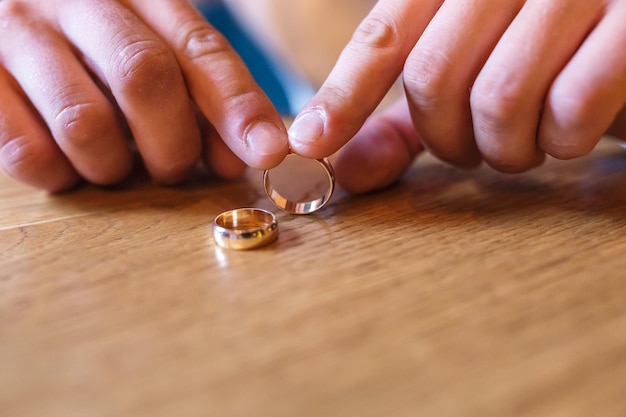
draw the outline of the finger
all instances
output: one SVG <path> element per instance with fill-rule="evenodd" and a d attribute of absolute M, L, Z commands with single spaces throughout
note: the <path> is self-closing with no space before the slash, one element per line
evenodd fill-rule
<path fill-rule="evenodd" d="M 342 150 L 335 164 L 337 182 L 346 190 L 353 193 L 361 193 L 387 187 L 396 181 L 411 165 L 417 154 L 423 150 L 420 137 L 414 129 L 406 100 L 401 99 L 382 113 L 368 120 L 357 134 Z"/>
<path fill-rule="evenodd" d="M 18 181 L 52 192 L 60 191 L 71 187 L 77 183 L 79 177 L 68 160 L 58 147 L 39 117 L 20 91 L 16 84 L 4 70 L 0 67 L 0 165 L 5 172 Z"/>
<path fill-rule="evenodd" d="M 626 141 L 626 106 L 624 106 L 618 114 L 610 128 L 608 129 L 607 134 L 613 136 L 618 139 Z"/>
<path fill-rule="evenodd" d="M 132 164 L 129 150 L 122 132 L 118 125 L 113 107 L 79 62 L 67 43 L 62 40 L 56 32 L 40 18 L 32 18 L 37 12 L 16 3 L 3 3 L 4 7 L 0 13 L 6 16 L 5 23 L 0 29 L 0 37 L 11 40 L 0 45 L 0 55 L 5 66 L 13 75 L 43 118 L 61 149 L 79 173 L 88 180 L 95 183 L 106 184 L 118 181 L 128 174 Z"/>
<path fill-rule="evenodd" d="M 430 152 L 441 159 L 467 168 L 479 164 L 482 158 L 475 144 L 470 105 L 470 89 L 477 75 L 502 34 L 521 8 L 520 1 L 510 1 L 490 0 L 486 1 L 451 0 L 445 1 L 426 29 L 407 59 L 403 75 L 405 87 L 415 125 Z"/>
<path fill-rule="evenodd" d="M 214 173 L 220 177 L 225 179 L 232 180 L 239 178 L 243 175 L 246 169 L 245 163 L 240 159 L 230 150 L 214 128 L 202 115 L 200 123 L 203 141 L 203 159 L 207 167 Z"/>
<path fill-rule="evenodd" d="M 572 56 L 596 21 L 601 10 L 600 2 L 573 2 L 565 0 L 537 0 L 527 2 L 500 40 L 478 77 L 471 91 L 471 104 L 477 145 L 486 161 L 497 169 L 507 172 L 523 171 L 540 163 L 544 154 L 535 144 L 543 102 L 549 88 L 558 73 Z"/>
<path fill-rule="evenodd" d="M 620 120 L 616 118 L 626 104 L 626 25 L 626 3 L 621 0 L 612 3 L 605 13 L 602 19 L 555 81 L 546 102 L 546 110 L 543 117 L 539 133 L 539 144 L 544 151 L 557 158 L 566 159 L 583 155 L 591 151 L 603 135 L 613 125 L 615 132 Z"/>
<path fill-rule="evenodd" d="M 178 63 L 166 44 L 131 11 L 115 1 L 86 2 L 78 0 L 58 1 L 58 21 L 62 31 L 96 69 L 110 89 L 124 115 L 148 170 L 155 179 L 166 182 L 176 181 L 186 176 L 200 158 L 201 148 L 199 129 L 195 122 L 193 110 Z"/>
<path fill-rule="evenodd" d="M 295 152 L 307 157 L 319 158 L 332 154 L 347 142 L 359 129 L 365 120 L 373 111 L 400 74 L 409 53 L 441 2 L 440 0 L 380 0 L 360 25 L 342 53 L 330 75 L 317 94 L 305 106 L 289 129 L 290 145 Z"/>
<path fill-rule="evenodd" d="M 197 105 L 215 128 L 219 135 L 236 155 L 252 167 L 261 169 L 270 168 L 281 162 L 288 152 L 288 144 L 286 130 L 280 116 L 269 99 L 255 82 L 246 66 L 222 35 L 205 20 L 188 2 L 173 0 L 164 0 L 159 3 L 159 7 L 142 0 L 128 1 L 155 31 L 160 35 L 173 51 L 181 66 L 190 92 Z"/>

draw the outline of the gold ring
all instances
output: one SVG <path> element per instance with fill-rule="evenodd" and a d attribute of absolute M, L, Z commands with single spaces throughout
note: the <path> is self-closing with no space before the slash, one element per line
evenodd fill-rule
<path fill-rule="evenodd" d="M 263 183 L 265 191 L 270 200 L 279 208 L 292 214 L 310 214 L 324 207 L 328 202 L 332 196 L 335 188 L 335 177 L 334 170 L 330 162 L 327 158 L 314 160 L 324 169 L 328 182 L 328 187 L 322 196 L 314 200 L 298 202 L 289 200 L 282 195 L 274 188 L 270 179 L 270 170 L 265 170 L 263 174 Z M 287 157 L 298 156 L 294 154 L 289 154 Z"/>
<path fill-rule="evenodd" d="M 276 240 L 278 236 L 278 225 L 275 216 L 268 211 L 256 208 L 240 208 L 222 213 L 216 217 L 213 223 L 213 234 L 215 242 L 221 247 L 227 249 L 244 250 L 258 248 L 266 245 Z"/>

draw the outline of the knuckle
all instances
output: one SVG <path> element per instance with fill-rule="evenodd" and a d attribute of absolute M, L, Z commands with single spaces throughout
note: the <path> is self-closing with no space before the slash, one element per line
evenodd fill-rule
<path fill-rule="evenodd" d="M 594 125 L 594 121 L 600 118 L 603 107 L 585 99 L 584 95 L 565 93 L 567 94 L 552 95 L 550 99 L 550 105 L 560 125 L 564 127 L 567 131 L 581 131 L 586 132 L 592 130 Z"/>
<path fill-rule="evenodd" d="M 134 39 L 118 48 L 113 66 L 116 77 L 120 80 L 122 90 L 143 91 L 145 86 L 166 86 L 177 74 L 177 64 L 175 59 L 165 44 L 156 39 Z"/>
<path fill-rule="evenodd" d="M 107 113 L 102 111 L 99 106 L 94 103 L 73 101 L 60 106 L 60 110 L 53 119 L 50 128 L 54 135 L 68 145 L 76 149 L 85 149 L 91 146 L 96 137 L 101 135 L 104 127 L 102 121 L 106 121 L 110 120 Z"/>
<path fill-rule="evenodd" d="M 329 97 L 329 101 L 337 103 L 342 103 L 348 101 L 352 96 L 351 92 L 349 89 L 337 84 L 324 87 L 324 93 Z"/>
<path fill-rule="evenodd" d="M 228 53 L 233 50 L 225 37 L 216 30 L 205 24 L 195 24 L 192 26 L 183 27 L 180 32 L 182 34 L 178 37 L 177 50 L 182 52 L 185 57 L 193 61 L 199 60 L 211 56 L 216 56 L 224 53 Z"/>
<path fill-rule="evenodd" d="M 591 152 L 596 142 L 595 137 L 599 138 L 603 132 L 598 131 L 599 122 L 605 118 L 603 114 L 603 107 L 587 99 L 585 94 L 576 93 L 572 90 L 568 90 L 551 94 L 548 101 L 552 111 L 552 121 L 554 128 L 548 133 L 540 135 L 539 142 L 542 149 L 551 156 L 560 159 L 570 159 L 585 155 Z"/>
<path fill-rule="evenodd" d="M 353 111 L 354 95 L 349 88 L 339 84 L 325 85 L 320 91 L 319 96 L 324 98 L 323 104 L 316 108 L 319 110 L 333 117 L 328 121 L 334 126 L 340 127 L 341 130 L 350 131 L 355 129 L 359 123 Z M 311 109 L 313 109 L 317 106 L 312 106 Z"/>
<path fill-rule="evenodd" d="M 416 49 L 407 63 L 403 76 L 403 80 L 406 92 L 410 99 L 419 107 L 427 109 L 432 108 L 437 109 L 441 107 L 446 98 L 451 92 L 449 88 L 449 76 L 450 60 L 440 52 L 429 49 Z"/>
<path fill-rule="evenodd" d="M 249 112 L 251 108 L 256 108 L 263 96 L 259 95 L 257 90 L 252 90 L 243 84 L 235 83 L 230 86 L 229 90 L 225 92 L 222 98 L 222 105 L 227 113 L 234 114 L 241 113 L 241 114 Z"/>
<path fill-rule="evenodd" d="M 36 169 L 42 172 L 46 172 L 49 167 L 55 164 L 52 155 L 46 151 L 45 147 L 40 146 L 40 142 L 33 140 L 25 135 L 8 138 L 0 149 L 0 157 L 2 161 L 2 166 L 8 174 L 13 176 L 18 177 L 23 173 L 29 173 Z"/>
<path fill-rule="evenodd" d="M 326 109 L 328 113 L 332 113 L 333 120 L 339 119 L 338 122 L 342 123 L 349 119 L 347 116 L 344 120 L 344 116 L 350 115 L 351 109 L 346 104 L 352 104 L 354 100 L 354 95 L 351 90 L 350 86 L 343 85 L 339 83 L 326 84 L 319 91 L 319 96 L 323 98 L 323 105 L 318 107 L 321 108 Z M 309 104 L 307 107 L 313 108 Z"/>
<path fill-rule="evenodd" d="M 352 37 L 352 41 L 357 44 L 362 44 L 375 49 L 386 49 L 400 46 L 402 43 L 402 38 L 399 24 L 391 17 L 384 19 L 374 15 L 370 15 L 361 22 L 355 31 Z"/>
<path fill-rule="evenodd" d="M 496 133 L 500 131 L 505 130 L 517 119 L 520 112 L 521 100 L 522 94 L 518 91 L 482 84 L 477 84 L 472 89 L 470 96 L 470 102 L 472 114 L 474 118 L 482 127 Z"/>

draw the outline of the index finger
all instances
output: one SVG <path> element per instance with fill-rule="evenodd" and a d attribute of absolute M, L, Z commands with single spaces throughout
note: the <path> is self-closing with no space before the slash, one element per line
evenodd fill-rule
<path fill-rule="evenodd" d="M 269 99 L 254 80 L 247 67 L 227 41 L 189 2 L 177 0 L 161 0 L 156 8 L 152 2 L 136 0 L 126 0 L 161 37 L 170 47 L 178 60 L 183 71 L 188 88 L 195 102 L 227 145 L 240 159 L 253 168 L 264 169 L 270 168 L 280 163 L 288 151 L 287 134 L 282 119 Z"/>
<path fill-rule="evenodd" d="M 367 118 L 375 109 L 401 73 L 407 57 L 441 3 L 441 0 L 387 0 L 378 2 L 357 28 L 352 38 L 343 51 L 331 73 L 318 92 L 303 108 L 292 124 L 289 130 L 290 145 L 293 151 L 305 157 L 320 158 L 332 154 L 344 145 L 360 128 Z"/>

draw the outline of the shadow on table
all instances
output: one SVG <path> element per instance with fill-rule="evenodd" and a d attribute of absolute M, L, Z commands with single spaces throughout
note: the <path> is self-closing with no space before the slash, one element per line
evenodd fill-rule
<path fill-rule="evenodd" d="M 57 205 L 68 207 L 75 210 L 86 211 L 114 212 L 124 210 L 158 209 L 175 211 L 188 210 L 206 210 L 215 211 L 223 207 L 236 207 L 249 206 L 263 197 L 262 189 L 256 186 L 250 174 L 238 180 L 228 181 L 220 179 L 203 170 L 199 169 L 187 180 L 175 185 L 165 185 L 155 184 L 149 177 L 143 168 L 139 166 L 128 179 L 117 185 L 106 187 L 102 187 L 84 184 L 70 191 L 50 196 L 50 200 Z"/>
<path fill-rule="evenodd" d="M 615 151 L 603 152 L 575 160 L 561 161 L 549 158 L 543 166 L 522 174 L 501 174 L 486 166 L 470 171 L 463 170 L 440 163 L 429 156 L 418 162 L 397 184 L 388 189 L 362 196 L 343 196 L 335 210 L 342 215 L 350 215 L 367 209 L 369 204 L 378 204 L 382 201 L 392 209 L 401 212 L 400 208 L 409 205 L 409 214 L 447 214 L 451 215 L 470 214 L 475 216 L 516 215 L 554 209 L 583 213 L 613 215 L 623 219 L 623 213 L 626 206 L 626 152 L 617 147 Z"/>
<path fill-rule="evenodd" d="M 623 209 L 626 205 L 626 155 L 620 147 L 613 151 L 605 149 L 588 157 L 569 161 L 548 160 L 544 166 L 522 174 L 510 175 L 499 173 L 486 166 L 468 172 L 440 163 L 429 157 L 424 157 L 395 185 L 385 190 L 360 196 L 352 196 L 339 190 L 325 209 L 306 217 L 308 222 L 326 222 L 333 218 L 343 220 L 375 210 L 393 210 L 397 216 L 430 215 L 515 216 L 523 214 L 541 215 L 544 210 L 551 210 L 596 213 L 623 218 Z M 100 187 L 88 186 L 51 197 L 55 204 L 71 207 L 76 210 L 103 211 L 158 209 L 196 213 L 201 210 L 209 215 L 232 208 L 253 206 L 279 212 L 263 193 L 260 172 L 252 170 L 239 181 L 222 181 L 201 170 L 189 180 L 174 187 L 154 185 L 140 168 L 129 180 L 115 187 Z"/>

